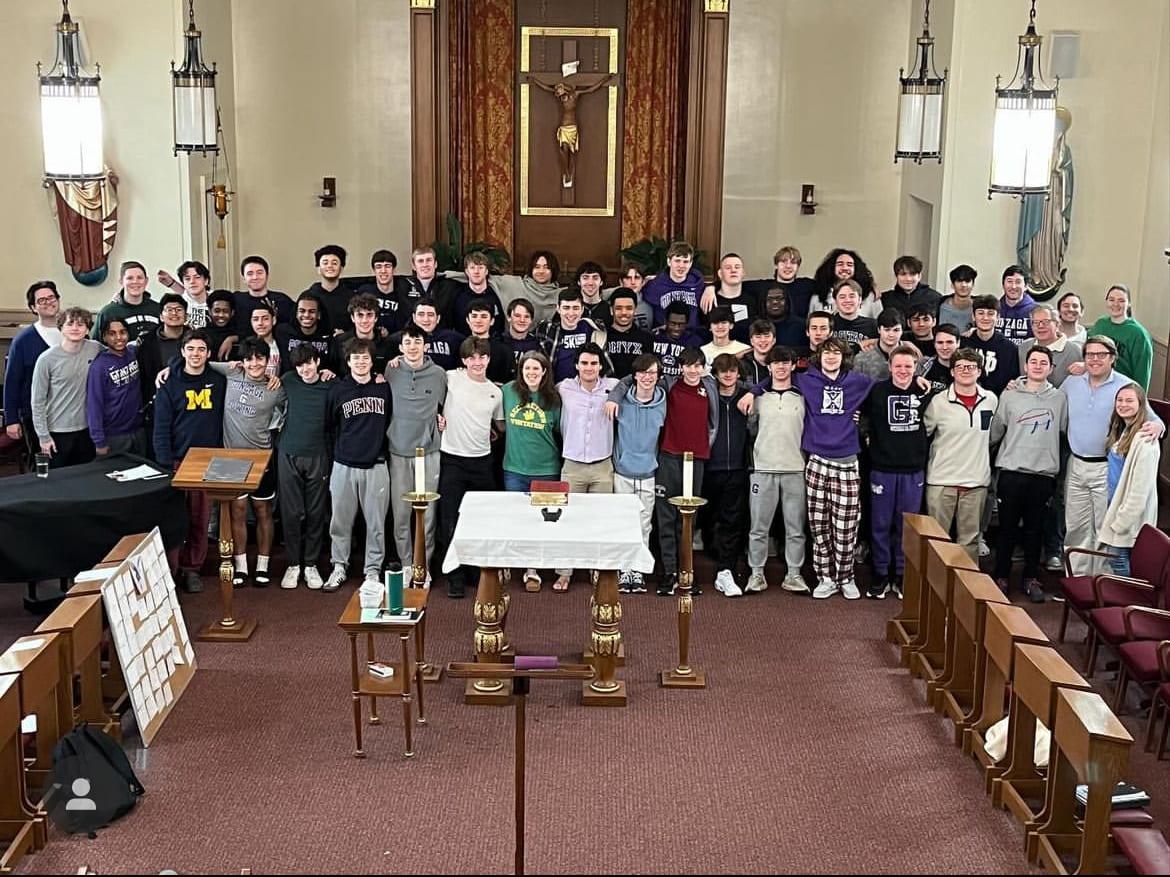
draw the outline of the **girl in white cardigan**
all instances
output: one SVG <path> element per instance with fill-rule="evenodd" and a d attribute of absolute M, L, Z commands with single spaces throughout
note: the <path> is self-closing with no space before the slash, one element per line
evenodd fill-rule
<path fill-rule="evenodd" d="M 1146 394 L 1138 384 L 1130 383 L 1117 392 L 1107 443 L 1108 469 L 1107 483 L 1109 503 L 1100 533 L 1104 549 L 1112 555 L 1110 565 L 1113 573 L 1125 576 L 1130 574 L 1130 551 L 1142 526 L 1147 523 L 1156 525 L 1158 513 L 1157 485 L 1160 454 L 1159 443 L 1138 435 L 1146 417 L 1147 403 Z"/>

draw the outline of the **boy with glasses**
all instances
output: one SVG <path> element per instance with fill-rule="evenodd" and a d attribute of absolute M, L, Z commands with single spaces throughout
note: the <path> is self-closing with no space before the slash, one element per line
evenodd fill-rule
<path fill-rule="evenodd" d="M 31 395 L 33 371 L 37 360 L 48 349 L 61 343 L 62 337 L 57 320 L 60 307 L 60 298 L 55 283 L 49 279 L 31 283 L 26 293 L 27 308 L 37 317 L 34 322 L 17 333 L 9 348 L 3 388 L 3 403 L 6 433 L 11 440 L 24 440 L 30 457 L 36 452 L 37 446 L 32 421 Z"/>

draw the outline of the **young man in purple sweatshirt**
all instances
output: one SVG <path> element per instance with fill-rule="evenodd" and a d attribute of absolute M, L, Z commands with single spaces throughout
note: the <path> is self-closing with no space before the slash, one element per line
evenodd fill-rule
<path fill-rule="evenodd" d="M 1001 279 L 1003 294 L 999 302 L 996 330 L 1015 344 L 1021 345 L 1033 337 L 1030 319 L 1032 311 L 1036 303 L 1027 292 L 1026 275 L 1024 269 L 1017 265 L 1012 265 L 1004 270 Z"/>
<path fill-rule="evenodd" d="M 90 364 L 87 378 L 86 409 L 88 428 L 98 456 L 109 454 L 130 453 L 142 456 L 147 454 L 148 448 L 142 411 L 143 402 L 136 347 L 129 345 L 129 335 L 125 322 L 114 316 L 106 323 L 101 338 L 106 347 Z"/>
<path fill-rule="evenodd" d="M 807 372 L 795 377 L 793 383 L 804 400 L 805 416 L 801 447 L 807 458 L 805 473 L 809 526 L 812 535 L 814 568 L 820 582 L 812 593 L 814 598 L 825 599 L 840 591 L 847 600 L 860 599 L 860 594 L 854 578 L 854 559 L 861 514 L 858 429 L 854 417 L 863 405 L 873 384 L 872 379 L 851 369 L 852 352 L 848 341 L 830 336 L 813 351 Z M 753 395 L 765 392 L 770 384 L 766 381 L 753 388 Z M 753 407 L 746 396 L 741 402 L 741 411 Z"/>
<path fill-rule="evenodd" d="M 688 327 L 698 327 L 698 305 L 706 284 L 702 273 L 692 267 L 694 255 L 693 247 L 684 242 L 674 242 L 669 248 L 667 254 L 668 273 L 657 275 L 645 284 L 642 291 L 643 300 L 653 309 L 653 326 L 663 326 L 666 321 L 666 309 L 672 302 L 681 301 L 688 306 Z"/>

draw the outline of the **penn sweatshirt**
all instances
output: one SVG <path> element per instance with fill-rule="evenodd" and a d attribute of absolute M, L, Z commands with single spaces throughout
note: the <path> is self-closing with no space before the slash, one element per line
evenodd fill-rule
<path fill-rule="evenodd" d="M 334 462 L 353 468 L 369 469 L 385 457 L 386 430 L 391 414 L 390 387 L 385 383 L 376 383 L 371 374 L 370 380 L 362 385 L 350 375 L 339 381 L 333 382 L 330 398 L 330 420 L 334 438 Z"/>

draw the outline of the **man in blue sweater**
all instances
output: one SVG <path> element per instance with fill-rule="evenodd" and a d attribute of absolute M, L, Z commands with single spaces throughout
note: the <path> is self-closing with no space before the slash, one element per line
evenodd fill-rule
<path fill-rule="evenodd" d="M 210 356 L 210 337 L 206 329 L 191 330 L 185 337 L 180 352 L 184 363 L 183 368 L 162 385 L 155 397 L 154 444 L 156 459 L 165 467 L 175 470 L 191 447 L 222 447 L 222 423 L 227 381 L 224 377 L 211 371 L 207 366 Z M 189 593 L 202 592 L 203 586 L 199 574 L 207 553 L 207 528 L 210 515 L 210 501 L 203 491 L 186 491 L 188 518 L 187 539 L 182 547 L 167 552 L 171 569 L 182 573 L 177 578 L 182 589 Z"/>
<path fill-rule="evenodd" d="M 643 300 L 653 309 L 653 326 L 663 326 L 666 321 L 666 309 L 672 302 L 679 301 L 685 303 L 688 309 L 688 326 L 693 327 L 699 325 L 698 314 L 700 297 L 706 285 L 702 273 L 693 267 L 694 252 L 692 247 L 684 242 L 675 242 L 668 248 L 667 259 L 668 271 L 647 281 L 642 290 Z"/>
<path fill-rule="evenodd" d="M 60 297 L 54 282 L 48 279 L 32 283 L 25 294 L 28 309 L 38 317 L 35 322 L 21 330 L 13 340 L 9 349 L 3 392 L 3 406 L 6 434 L 13 440 L 24 440 L 30 456 L 39 450 L 32 424 L 31 390 L 34 367 L 39 356 L 51 347 L 61 344 L 62 335 L 57 323 L 60 306 Z"/>

